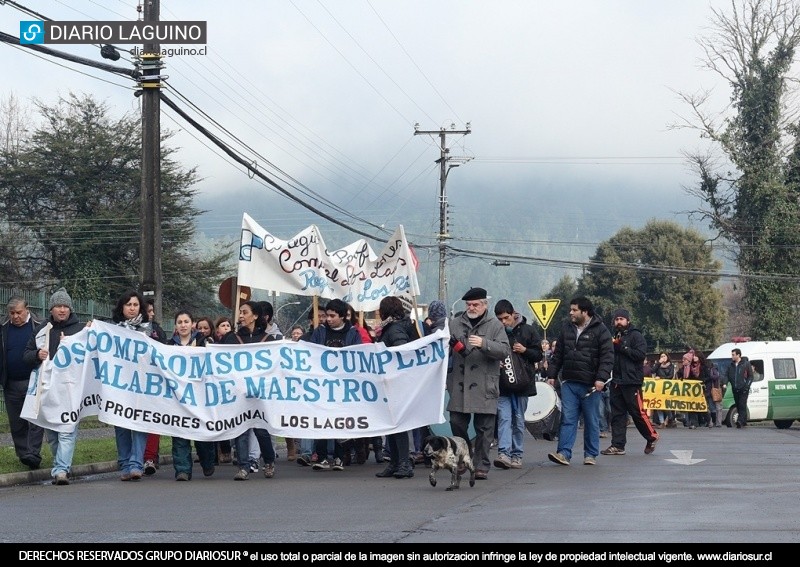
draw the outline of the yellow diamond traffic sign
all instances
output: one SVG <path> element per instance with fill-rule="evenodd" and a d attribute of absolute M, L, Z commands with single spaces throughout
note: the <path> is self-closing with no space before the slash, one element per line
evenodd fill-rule
<path fill-rule="evenodd" d="M 547 329 L 554 315 L 560 304 L 561 300 L 559 299 L 545 299 L 543 300 L 531 300 L 528 303 L 533 313 L 539 322 L 543 329 Z"/>

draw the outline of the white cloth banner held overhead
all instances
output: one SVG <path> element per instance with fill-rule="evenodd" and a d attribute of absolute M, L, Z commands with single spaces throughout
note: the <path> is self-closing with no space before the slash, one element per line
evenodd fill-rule
<path fill-rule="evenodd" d="M 33 423 L 55 431 L 71 432 L 82 417 L 97 414 L 99 421 L 135 430 L 206 441 L 230 439 L 253 427 L 268 429 L 273 434 L 286 437 L 347 439 L 385 435 L 442 422 L 446 374 L 448 329 L 395 348 L 376 343 L 340 348 L 330 348 L 306 342 L 280 341 L 239 345 L 213 345 L 203 348 L 164 345 L 132 330 L 98 321 L 78 334 L 63 338 L 51 365 L 48 388 L 29 388 L 22 414 Z"/>
<path fill-rule="evenodd" d="M 317 227 L 312 225 L 288 240 L 278 239 L 260 226 L 246 212 L 243 218 L 238 267 L 238 284 L 255 288 L 275 290 L 305 296 L 317 295 L 326 299 L 340 298 L 358 311 L 376 311 L 382 298 L 389 296 L 419 296 L 419 286 L 416 275 L 416 259 L 406 240 L 403 228 L 401 224 L 378 255 L 363 238 L 339 250 L 329 252 Z"/>

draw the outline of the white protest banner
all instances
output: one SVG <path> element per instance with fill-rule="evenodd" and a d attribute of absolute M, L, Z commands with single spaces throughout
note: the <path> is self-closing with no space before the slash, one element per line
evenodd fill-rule
<path fill-rule="evenodd" d="M 39 415 L 28 420 L 53 431 L 72 431 L 81 417 L 97 414 L 99 421 L 135 430 L 206 441 L 230 439 L 256 426 L 279 436 L 305 438 L 357 438 L 384 435 L 442 422 L 447 362 L 448 329 L 401 346 L 386 348 L 381 342 L 334 349 L 306 342 L 280 341 L 239 345 L 213 345 L 203 348 L 164 345 L 123 327 L 94 320 L 92 326 L 63 339 L 52 362 L 49 387 L 42 392 Z M 30 391 L 24 406 L 35 404 L 35 392 Z"/>
<path fill-rule="evenodd" d="M 309 296 L 317 295 L 326 299 L 340 298 L 358 311 L 377 310 L 381 299 L 388 296 L 419 296 L 419 286 L 416 275 L 416 259 L 406 240 L 404 230 L 401 224 L 378 255 L 375 253 L 364 238 L 333 252 L 328 250 L 317 227 L 312 225 L 288 240 L 278 239 L 260 226 L 248 215 L 244 214 L 242 228 L 238 267 L 238 281 L 239 285 Z"/>

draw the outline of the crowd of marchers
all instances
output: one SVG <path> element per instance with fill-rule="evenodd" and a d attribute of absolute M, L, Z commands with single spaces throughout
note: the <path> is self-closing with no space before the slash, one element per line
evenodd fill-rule
<path fill-rule="evenodd" d="M 717 391 L 731 385 L 740 416 L 746 416 L 747 393 L 754 371 L 735 348 L 725 377 L 699 351 L 689 350 L 678 368 L 663 352 L 655 364 L 649 365 L 645 339 L 632 323 L 631 313 L 623 307 L 614 311 L 610 330 L 596 314 L 589 298 L 572 298 L 569 313 L 553 342 L 546 342 L 506 298 L 497 301 L 491 311 L 488 290 L 473 286 L 462 297 L 463 309 L 449 316 L 442 300 L 431 301 L 422 325 L 412 320 L 399 297 L 386 297 L 380 302 L 375 325 L 366 324 L 364 316 L 340 299 L 329 300 L 319 312 L 311 311 L 307 328 L 292 326 L 285 338 L 337 348 L 375 341 L 391 348 L 448 327 L 450 333 L 446 393 L 449 427 L 446 434 L 434 426 L 398 431 L 388 435 L 346 440 L 314 439 L 286 439 L 286 460 L 316 471 L 343 471 L 347 466 L 365 464 L 372 453 L 376 462 L 385 466 L 375 477 L 402 479 L 413 477 L 415 466 L 430 463 L 432 455 L 424 449 L 429 435 L 461 437 L 468 445 L 475 480 L 487 480 L 491 469 L 523 469 L 527 405 L 538 383 L 547 382 L 556 392 L 561 405 L 553 435 L 558 447 L 547 457 L 558 465 L 569 466 L 579 429 L 583 429 L 583 465 L 596 465 L 598 456 L 625 455 L 628 426 L 632 424 L 645 441 L 644 454 L 654 453 L 659 437 L 658 428 L 673 427 L 680 421 L 688 428 L 720 426 L 722 409 Z M 7 304 L 7 317 L 0 332 L 0 378 L 15 452 L 20 462 L 31 469 L 40 469 L 42 442 L 48 441 L 53 457 L 51 472 L 53 485 L 68 485 L 72 477 L 72 460 L 80 429 L 69 432 L 47 431 L 21 417 L 32 371 L 54 356 L 61 340 L 92 323 L 79 321 L 66 288 L 59 288 L 48 300 L 48 316 L 40 322 L 22 297 L 12 297 Z M 277 327 L 271 302 L 247 300 L 238 307 L 238 319 L 197 317 L 187 310 L 175 312 L 171 335 L 154 318 L 154 304 L 133 289 L 121 295 L 114 306 L 112 321 L 164 344 L 203 347 L 209 343 L 240 344 L 284 340 L 284 333 Z M 208 442 L 173 437 L 169 440 L 175 481 L 191 481 L 196 467 L 208 478 L 223 464 L 233 464 L 235 481 L 243 481 L 258 473 L 269 479 L 276 477 L 276 444 L 269 429 L 253 428 L 231 440 Z M 120 481 L 134 482 L 158 473 L 166 444 L 160 435 L 114 426 Z M 708 414 L 646 411 L 642 402 L 643 377 L 702 380 L 709 408 Z M 611 431 L 610 445 L 601 451 L 600 442 Z"/>

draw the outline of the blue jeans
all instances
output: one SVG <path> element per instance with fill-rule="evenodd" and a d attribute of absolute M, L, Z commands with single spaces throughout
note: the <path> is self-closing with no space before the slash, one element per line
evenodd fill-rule
<path fill-rule="evenodd" d="M 177 437 L 172 437 L 172 449 L 173 465 L 176 478 L 179 473 L 186 473 L 191 480 L 193 467 L 191 440 Z M 216 454 L 214 442 L 193 441 L 202 470 L 214 470 L 214 461 Z"/>
<path fill-rule="evenodd" d="M 63 472 L 69 474 L 73 457 L 78 430 L 77 425 L 71 433 L 61 433 L 50 430 L 46 430 L 47 440 L 50 445 L 53 458 L 53 466 L 51 470 L 51 476 L 55 477 L 58 473 Z"/>
<path fill-rule="evenodd" d="M 239 470 L 248 470 L 249 464 L 248 458 L 242 459 L 240 455 L 249 455 L 250 451 L 250 436 L 252 431 L 255 436 L 264 464 L 273 464 L 275 460 L 275 453 L 270 434 L 266 429 L 260 428 L 254 428 L 238 436 L 235 440 L 235 444 Z"/>
<path fill-rule="evenodd" d="M 584 428 L 583 442 L 584 448 L 584 457 L 597 457 L 599 453 L 599 402 L 597 398 L 602 395 L 597 391 L 586 397 L 587 393 L 591 387 L 585 383 L 566 381 L 561 384 L 561 396 L 562 412 L 557 451 L 570 460 L 572 456 L 572 449 L 576 441 L 579 417 L 583 416 Z"/>
<path fill-rule="evenodd" d="M 610 397 L 608 393 L 608 388 L 606 387 L 598 398 L 599 410 L 599 428 L 601 432 L 609 431 L 609 419 L 611 414 L 610 405 Z"/>
<path fill-rule="evenodd" d="M 132 430 L 117 426 L 115 426 L 115 434 L 118 457 L 118 466 L 120 471 L 129 474 L 134 471 L 143 472 L 143 457 L 147 441 L 148 433 Z"/>
<path fill-rule="evenodd" d="M 314 451 L 315 440 L 311 439 L 299 439 L 299 450 L 298 455 L 308 457 L 310 457 Z"/>
<path fill-rule="evenodd" d="M 499 395 L 497 410 L 498 448 L 498 454 L 503 454 L 511 458 L 522 458 L 523 452 L 524 437 L 526 431 L 524 415 L 528 404 L 528 396 L 518 395 Z"/>

